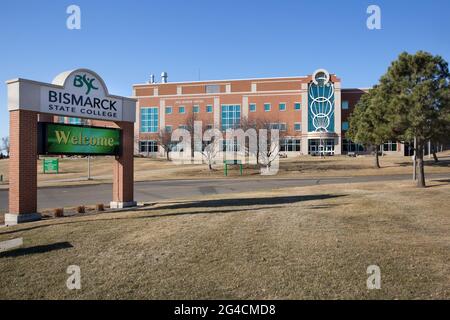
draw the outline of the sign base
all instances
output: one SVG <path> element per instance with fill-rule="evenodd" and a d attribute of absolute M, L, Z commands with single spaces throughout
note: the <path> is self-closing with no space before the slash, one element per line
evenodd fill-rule
<path fill-rule="evenodd" d="M 41 214 L 39 213 L 32 213 L 30 214 L 5 214 L 4 218 L 6 226 L 10 226 L 15 225 L 22 223 L 36 221 L 41 220 Z"/>
<path fill-rule="evenodd" d="M 131 202 L 110 202 L 110 208 L 113 209 L 120 209 L 124 208 L 135 207 L 137 206 L 137 202 L 133 201 L 129 201 Z"/>

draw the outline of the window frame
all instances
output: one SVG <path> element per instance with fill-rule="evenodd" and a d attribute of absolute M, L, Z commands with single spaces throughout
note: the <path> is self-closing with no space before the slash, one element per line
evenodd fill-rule
<path fill-rule="evenodd" d="M 348 110 L 349 108 L 349 101 L 347 100 L 342 100 L 341 106 L 342 110 Z M 345 105 L 346 107 L 343 106 Z"/>
<path fill-rule="evenodd" d="M 159 107 L 153 106 L 149 107 L 141 107 L 140 110 L 140 132 L 143 133 L 157 133 L 159 129 Z M 156 127 L 154 126 L 155 119 L 152 119 L 151 115 L 153 115 L 156 114 Z M 156 112 L 148 112 L 147 114 L 147 110 L 156 110 Z M 146 115 L 148 118 L 144 119 Z"/>

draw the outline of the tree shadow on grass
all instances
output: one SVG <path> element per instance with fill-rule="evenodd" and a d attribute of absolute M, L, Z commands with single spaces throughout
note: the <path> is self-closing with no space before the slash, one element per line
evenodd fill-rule
<path fill-rule="evenodd" d="M 307 195 L 289 196 L 269 197 L 247 198 L 239 198 L 221 199 L 205 200 L 193 201 L 176 204 L 169 204 L 165 206 L 160 206 L 146 210 L 146 211 L 170 209 L 172 210 L 179 209 L 201 208 L 210 207 L 214 208 L 225 207 L 250 206 L 257 206 L 286 204 L 290 204 L 299 202 L 331 199 L 346 196 L 344 195 L 321 194 L 317 195 Z"/>
<path fill-rule="evenodd" d="M 175 216 L 200 214 L 229 213 L 247 211 L 252 211 L 264 209 L 280 209 L 282 204 L 290 204 L 307 201 L 324 200 L 348 196 L 343 194 L 320 194 L 318 195 L 280 196 L 276 197 L 242 198 L 222 199 L 210 200 L 188 201 L 167 204 L 150 208 L 131 208 L 127 211 L 143 212 L 148 212 L 164 210 L 190 209 L 207 208 L 217 209 L 211 210 L 161 213 L 161 214 L 136 217 L 125 217 L 98 219 L 98 218 L 90 220 L 62 222 L 44 225 L 36 225 L 28 228 L 24 228 L 16 230 L 9 230 L 4 232 L 0 232 L 0 234 L 10 234 L 32 230 L 47 227 L 54 227 L 60 225 L 76 224 L 88 222 L 107 221 L 153 218 Z M 235 208 L 244 206 L 259 206 L 254 208 Z M 317 209 L 321 209 L 319 206 Z"/>
<path fill-rule="evenodd" d="M 444 183 L 448 183 L 446 184 L 450 183 L 450 179 L 435 179 L 437 180 L 432 180 L 432 181 Z"/>
<path fill-rule="evenodd" d="M 25 248 L 20 248 L 0 253 L 0 258 L 11 257 L 16 257 L 28 255 L 35 254 L 45 253 L 57 250 L 68 249 L 74 247 L 68 242 L 59 242 L 53 244 L 37 246 Z"/>
<path fill-rule="evenodd" d="M 429 159 L 424 159 L 424 166 L 427 167 L 450 167 L 450 160 L 444 159 L 439 159 L 439 161 L 437 163 L 433 161 L 435 160 Z M 410 167 L 412 166 L 412 162 L 400 162 L 396 165 L 403 167 Z"/>
<path fill-rule="evenodd" d="M 434 179 L 430 181 L 434 182 L 438 182 L 440 184 L 432 185 L 428 185 L 425 187 L 430 188 L 439 187 L 450 184 L 450 179 Z"/>

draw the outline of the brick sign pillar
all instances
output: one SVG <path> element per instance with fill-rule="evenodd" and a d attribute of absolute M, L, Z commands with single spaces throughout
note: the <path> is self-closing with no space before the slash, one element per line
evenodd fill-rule
<path fill-rule="evenodd" d="M 126 122 L 116 122 L 116 124 L 122 131 L 122 149 L 121 156 L 116 157 L 113 166 L 113 200 L 110 204 L 111 208 L 118 208 L 131 207 L 136 205 L 134 198 L 134 156 L 133 158 L 134 150 L 134 123 Z"/>
<path fill-rule="evenodd" d="M 9 213 L 5 215 L 5 225 L 13 224 L 40 219 L 41 215 L 37 213 L 37 167 L 36 163 L 37 155 L 37 119 L 38 115 L 36 112 L 23 110 L 9 111 L 10 119 L 10 148 L 9 171 Z"/>

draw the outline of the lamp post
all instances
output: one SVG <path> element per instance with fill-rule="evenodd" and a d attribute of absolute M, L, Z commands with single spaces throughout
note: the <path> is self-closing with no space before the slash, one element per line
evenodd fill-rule
<path fill-rule="evenodd" d="M 88 175 L 87 180 L 92 180 L 91 177 L 91 168 L 90 159 L 90 155 L 87 156 L 88 160 Z"/>

